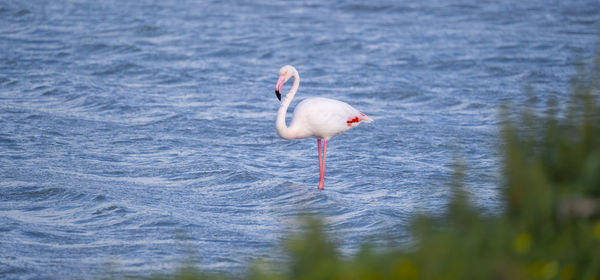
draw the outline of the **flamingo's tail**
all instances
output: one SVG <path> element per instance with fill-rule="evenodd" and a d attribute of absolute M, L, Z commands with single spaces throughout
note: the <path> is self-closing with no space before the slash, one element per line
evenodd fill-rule
<path fill-rule="evenodd" d="M 362 113 L 360 113 L 361 116 L 359 118 L 360 122 L 369 123 L 373 122 L 373 119 L 372 119 L 366 115 Z"/>

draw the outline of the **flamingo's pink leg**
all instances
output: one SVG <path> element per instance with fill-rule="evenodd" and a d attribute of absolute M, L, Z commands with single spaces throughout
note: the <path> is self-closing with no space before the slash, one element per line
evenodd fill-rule
<path fill-rule="evenodd" d="M 322 156 L 321 143 L 321 139 L 319 138 L 317 138 L 318 156 L 319 163 L 318 161 L 319 167 L 320 180 L 319 187 L 317 188 L 321 189 L 322 187 L 321 185 L 321 181 L 323 181 L 323 179 L 321 176 L 323 168 L 322 165 Z"/>
<path fill-rule="evenodd" d="M 323 190 L 324 188 L 324 174 L 325 170 L 326 154 L 328 140 L 325 140 L 324 143 L 322 155 L 321 157 L 320 148 L 320 140 L 318 143 L 320 156 L 320 160 L 319 164 L 320 168 L 320 180 L 318 188 L 319 190 Z"/>
<path fill-rule="evenodd" d="M 321 161 L 322 157 L 321 150 L 321 139 L 318 138 L 317 140 L 318 152 L 319 168 L 319 173 L 321 169 Z"/>

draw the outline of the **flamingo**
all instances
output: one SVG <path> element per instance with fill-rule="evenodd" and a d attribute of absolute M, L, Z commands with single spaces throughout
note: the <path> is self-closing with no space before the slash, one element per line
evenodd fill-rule
<path fill-rule="evenodd" d="M 312 136 L 316 137 L 317 141 L 319 164 L 319 172 L 320 178 L 318 189 L 323 191 L 324 187 L 324 177 L 326 154 L 329 139 L 363 123 L 368 123 L 373 122 L 373 120 L 348 104 L 338 100 L 320 97 L 307 98 L 300 102 L 295 108 L 291 124 L 288 128 L 286 124 L 286 112 L 298 89 L 300 81 L 298 72 L 293 66 L 285 65 L 279 71 L 279 77 L 275 87 L 275 92 L 277 97 L 281 102 L 281 91 L 285 83 L 292 77 L 294 77 L 293 86 L 285 96 L 278 111 L 276 122 L 276 129 L 279 136 L 286 140 L 307 138 Z M 324 140 L 323 150 L 321 150 L 321 141 Z"/>

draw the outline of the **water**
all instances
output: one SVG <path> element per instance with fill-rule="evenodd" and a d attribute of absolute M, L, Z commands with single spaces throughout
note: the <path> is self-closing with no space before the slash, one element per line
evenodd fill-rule
<path fill-rule="evenodd" d="M 596 45 L 600 18 L 600 1 L 547 2 L 481 1 L 334 1 L 328 4 L 317 1 L 78 1 L 0 1 L 0 253 L 0 277 L 10 279 L 52 278 L 59 279 L 83 279 L 112 273 L 138 275 L 173 271 L 192 256 L 201 269 L 240 274 L 254 258 L 278 259 L 278 245 L 287 233 L 299 230 L 295 222 L 301 212 L 320 214 L 346 254 L 352 253 L 361 242 L 380 235 L 402 243 L 410 239 L 407 229 L 414 213 L 443 213 L 448 198 L 455 157 L 463 158 L 469 170 L 466 183 L 476 206 L 490 213 L 499 212 L 499 131 L 498 106 L 506 102 L 521 104 L 527 100 L 523 88 L 530 83 L 538 94 L 540 107 L 550 97 L 565 102 L 577 57 L 590 58 Z M 317 191 L 318 173 L 315 139 L 284 141 L 277 136 L 274 123 L 279 103 L 273 92 L 278 69 L 287 63 L 296 66 L 302 79 L 297 97 L 322 96 L 344 100 L 376 120 L 332 139 L 328 147 L 325 191 Z"/>

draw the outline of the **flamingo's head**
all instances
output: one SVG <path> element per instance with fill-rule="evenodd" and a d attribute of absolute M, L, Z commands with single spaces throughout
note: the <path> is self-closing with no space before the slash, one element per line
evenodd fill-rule
<path fill-rule="evenodd" d="M 284 84 L 298 71 L 292 66 L 288 65 L 282 67 L 279 71 L 279 77 L 275 88 L 275 92 L 278 99 L 281 101 L 281 88 L 282 90 Z"/>

